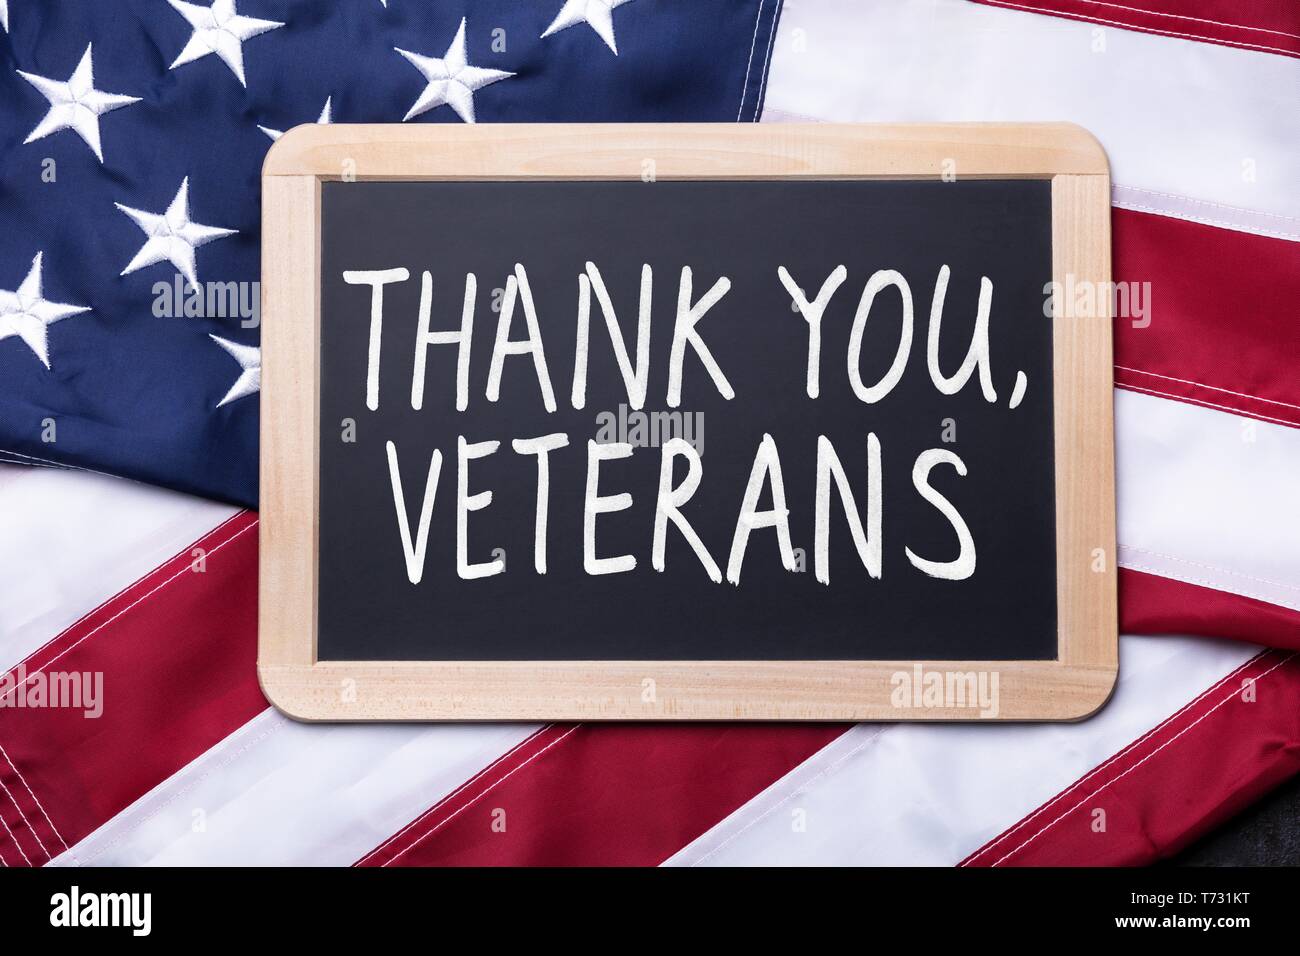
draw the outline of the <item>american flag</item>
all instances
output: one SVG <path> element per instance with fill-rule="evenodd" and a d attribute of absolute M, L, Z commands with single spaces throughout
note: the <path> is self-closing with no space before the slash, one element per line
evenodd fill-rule
<path fill-rule="evenodd" d="M 127 864 L 1132 864 L 1170 855 L 1300 769 L 1300 201 L 1300 11 L 1291 0 L 1238 4 L 1225 0 L 985 0 L 549 0 L 486 2 L 219 0 L 0 0 L 0 621 L 0 861 L 4 866 Z M 1096 133 L 1112 160 L 1115 279 L 1145 292 L 1145 307 L 1115 320 L 1122 632 L 1120 686 L 1100 715 L 1074 725 L 303 725 L 269 708 L 256 681 L 258 343 L 259 169 L 277 132 L 305 122 L 503 122 L 520 121 L 1076 121 Z M 102 711 L 40 705 L 59 675 L 100 675 Z"/>

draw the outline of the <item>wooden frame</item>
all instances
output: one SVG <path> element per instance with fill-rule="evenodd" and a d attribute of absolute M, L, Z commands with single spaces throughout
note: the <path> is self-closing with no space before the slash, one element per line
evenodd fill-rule
<path fill-rule="evenodd" d="M 998 673 L 1000 720 L 1079 719 L 1094 713 L 1111 694 L 1117 671 L 1117 635 L 1110 297 L 1100 296 L 1097 316 L 1054 319 L 1054 375 L 1058 620 L 1057 661 L 677 661 L 317 662 L 315 650 L 317 594 L 320 182 L 333 179 L 404 180 L 639 179 L 645 158 L 654 157 L 658 179 L 935 179 L 948 167 L 963 178 L 1051 179 L 1053 280 L 1095 283 L 1104 290 L 1110 281 L 1109 174 L 1105 154 L 1091 134 L 1072 124 L 824 125 L 692 125 L 302 126 L 288 132 L 269 152 L 263 168 L 261 499 L 258 673 L 264 693 L 283 713 L 308 720 L 691 720 L 742 719 L 819 720 L 980 719 L 973 707 L 901 709 L 891 703 L 891 676 L 919 663 L 928 671 Z M 646 679 L 654 680 L 654 695 L 643 694 Z"/>

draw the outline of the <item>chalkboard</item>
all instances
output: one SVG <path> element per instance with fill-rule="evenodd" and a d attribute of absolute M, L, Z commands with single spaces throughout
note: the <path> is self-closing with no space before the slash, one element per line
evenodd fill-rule
<path fill-rule="evenodd" d="M 880 171 L 901 144 L 880 128 L 587 127 L 478 130 L 457 134 L 361 127 L 278 146 L 265 171 L 263 538 L 262 680 L 276 704 L 307 718 L 882 717 L 909 719 L 1080 717 L 1102 703 L 1114 678 L 1113 508 L 1107 316 L 1075 314 L 1073 290 L 1106 279 L 1104 157 L 1083 131 L 1068 127 L 967 128 L 941 142 L 925 127 L 901 142 L 912 165 Z M 276 524 L 310 527 L 305 547 L 275 540 Z M 298 207 L 277 209 L 275 191 L 308 180 Z M 288 590 L 302 615 L 295 625 L 267 607 L 282 607 Z M 288 581 L 295 568 L 311 576 L 306 596 Z M 312 240 L 289 231 L 310 216 Z M 274 662 L 279 644 L 298 656 Z"/>

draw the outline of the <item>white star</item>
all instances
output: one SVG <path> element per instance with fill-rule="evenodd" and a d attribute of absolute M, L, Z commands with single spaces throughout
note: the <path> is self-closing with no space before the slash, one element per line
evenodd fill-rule
<path fill-rule="evenodd" d="M 143 267 L 167 260 L 197 289 L 198 284 L 195 263 L 195 249 L 212 241 L 234 234 L 237 230 L 213 227 L 195 223 L 190 219 L 188 203 L 188 176 L 182 182 L 176 195 L 164 214 L 153 214 L 115 203 L 116 207 L 131 218 L 149 238 L 120 275 L 126 275 Z"/>
<path fill-rule="evenodd" d="M 616 56 L 617 52 L 612 16 L 613 10 L 631 0 L 564 0 L 564 5 L 550 25 L 541 36 L 543 38 L 584 22 L 589 24 Z"/>
<path fill-rule="evenodd" d="M 214 53 L 228 66 L 243 86 L 247 87 L 242 56 L 242 42 L 285 25 L 281 22 L 238 16 L 234 0 L 214 0 L 209 8 L 180 0 L 168 0 L 171 6 L 189 22 L 194 31 L 186 45 L 168 69 L 172 69 Z"/>
<path fill-rule="evenodd" d="M 88 44 L 82 58 L 70 78 L 64 82 L 21 71 L 16 71 L 49 101 L 50 109 L 23 143 L 27 144 L 64 129 L 72 129 L 84 140 L 99 160 L 103 162 L 99 131 L 99 117 L 116 109 L 139 102 L 140 98 L 98 91 L 93 85 L 92 45 Z"/>
<path fill-rule="evenodd" d="M 241 368 L 240 374 L 223 399 L 218 403 L 217 408 L 243 397 L 260 392 L 261 359 L 259 347 L 244 345 L 224 339 L 209 333 L 210 338 L 220 346 L 238 362 Z"/>
<path fill-rule="evenodd" d="M 43 297 L 41 276 L 42 266 L 42 253 L 37 252 L 28 274 L 16 291 L 0 290 L 0 340 L 16 335 L 23 339 L 46 368 L 50 368 L 47 338 L 47 327 L 54 322 L 89 310 L 88 308 L 51 302 Z"/>
<path fill-rule="evenodd" d="M 0 0 L 0 28 L 4 29 L 7 33 L 8 29 L 8 17 L 7 0 Z"/>
<path fill-rule="evenodd" d="M 466 21 L 463 17 L 457 33 L 442 59 L 423 56 L 397 48 L 393 48 L 417 68 L 429 84 L 404 117 L 404 122 L 444 104 L 450 106 L 467 123 L 475 122 L 473 99 L 473 92 L 491 84 L 514 75 L 510 72 L 480 68 L 468 65 L 465 39 Z"/>
<path fill-rule="evenodd" d="M 322 111 L 317 121 L 317 125 L 326 125 L 332 123 L 331 112 L 331 102 L 332 96 L 326 100 Z M 274 141 L 279 139 L 283 135 L 283 131 L 273 129 L 259 125 L 258 128 Z"/>

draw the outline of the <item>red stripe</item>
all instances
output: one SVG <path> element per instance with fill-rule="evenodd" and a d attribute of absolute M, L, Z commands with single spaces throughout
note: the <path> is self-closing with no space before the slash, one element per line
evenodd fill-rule
<path fill-rule="evenodd" d="M 1254 0 L 1249 4 L 1234 0 L 976 0 L 990 5 L 1069 18 L 1144 32 L 1213 43 L 1261 52 L 1300 56 L 1300 17 L 1292 0 Z"/>
<path fill-rule="evenodd" d="M 1138 634 L 1185 634 L 1232 638 L 1276 648 L 1300 650 L 1300 613 L 1284 607 L 1222 591 L 1142 572 L 1121 568 L 1119 573 L 1121 632 Z"/>
<path fill-rule="evenodd" d="M 844 732 L 844 725 L 767 725 L 741 724 L 651 725 L 614 724 L 548 727 L 457 795 L 440 803 L 389 842 L 358 862 L 362 865 L 654 865 L 660 863 Z"/>
<path fill-rule="evenodd" d="M 1300 657 L 1295 652 L 1268 651 L 1252 659 L 1161 725 L 1110 759 L 966 859 L 962 865 L 1141 865 L 1173 854 L 1300 770 Z"/>
<path fill-rule="evenodd" d="M 21 849 L 33 865 L 43 863 L 76 842 L 267 707 L 256 682 L 257 515 L 245 511 L 194 543 L 207 554 L 202 574 L 194 570 L 190 547 L 98 608 L 30 656 L 21 666 L 31 688 L 37 672 L 103 673 L 103 714 L 89 719 L 80 708 L 16 708 L 17 693 L 11 691 L 0 713 L 0 818 L 15 833 L 12 838 L 0 826 L 0 854 L 9 865 L 22 864 Z"/>
<path fill-rule="evenodd" d="M 1300 375 L 1295 374 L 1300 355 L 1300 322 L 1296 322 L 1296 303 L 1300 301 L 1300 244 L 1212 227 L 1167 217 L 1115 208 L 1112 219 L 1114 274 L 1117 282 L 1150 283 L 1149 326 L 1136 327 L 1132 318 L 1115 319 L 1115 381 L 1120 386 L 1300 428 Z"/>

